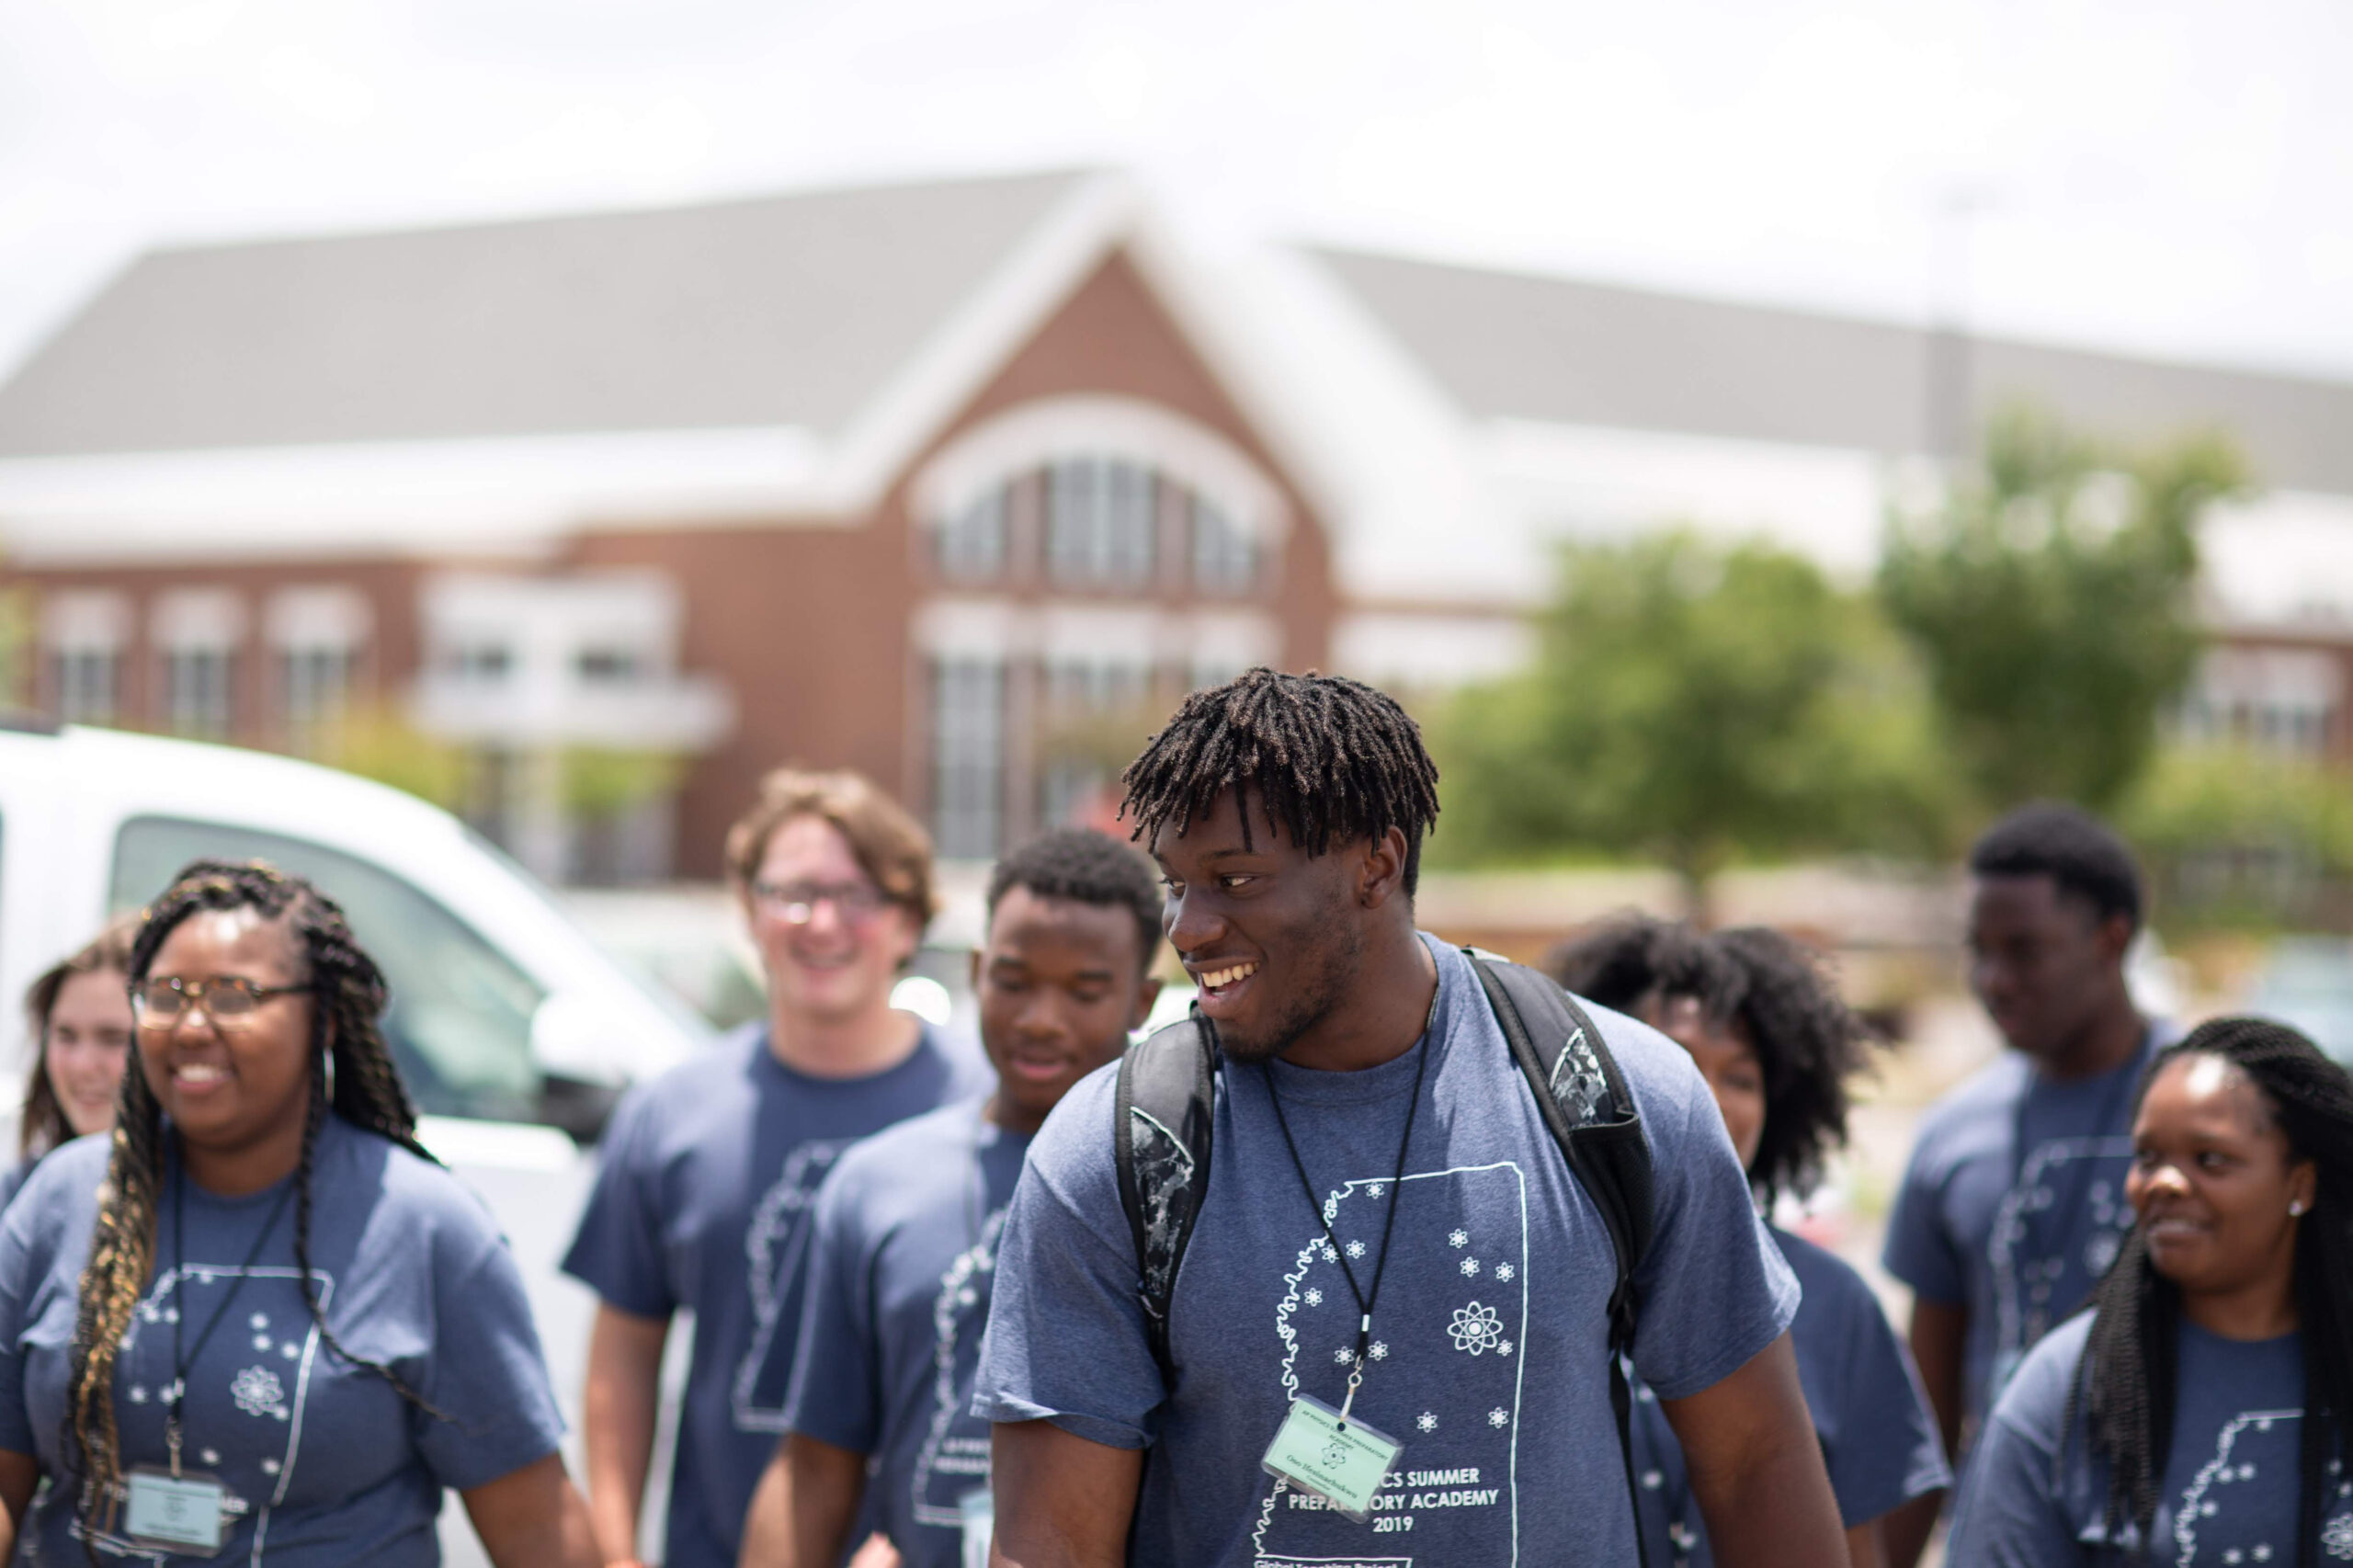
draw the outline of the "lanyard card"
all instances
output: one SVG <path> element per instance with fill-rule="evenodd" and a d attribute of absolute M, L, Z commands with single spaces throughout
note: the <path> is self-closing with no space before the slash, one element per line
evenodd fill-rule
<path fill-rule="evenodd" d="M 176 1552 L 193 1549 L 208 1555 L 218 1551 L 222 1543 L 226 1488 L 216 1478 L 188 1471 L 176 1477 L 164 1468 L 142 1466 L 133 1468 L 127 1476 L 128 1506 L 124 1523 L 125 1532 L 143 1544 L 165 1547 Z"/>
<path fill-rule="evenodd" d="M 1383 1482 L 1402 1450 L 1402 1444 L 1352 1416 L 1344 1421 L 1339 1412 L 1312 1396 L 1301 1394 L 1292 1401 L 1289 1413 L 1261 1460 L 1264 1470 L 1324 1500 L 1332 1508 L 1356 1522 L 1364 1521 Z"/>
<path fill-rule="evenodd" d="M 993 1493 L 984 1487 L 964 1493 L 959 1500 L 961 1536 L 961 1568 L 987 1568 L 994 1523 Z"/>

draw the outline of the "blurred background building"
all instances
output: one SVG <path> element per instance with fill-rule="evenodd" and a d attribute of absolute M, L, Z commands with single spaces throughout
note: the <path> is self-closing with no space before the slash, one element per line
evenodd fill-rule
<path fill-rule="evenodd" d="M 1938 495 L 1990 412 L 2020 400 L 2125 441 L 2206 426 L 2228 432 L 2265 484 L 2206 517 L 2199 610 L 2214 640 L 2172 723 L 2310 758 L 2353 762 L 2353 385 L 2149 360 L 1358 252 L 1289 247 L 1214 270 L 1197 264 L 1126 178 L 1085 172 L 819 192 L 676 209 L 153 251 L 104 289 L 0 386 L 0 551 L 33 597 L 32 702 L 56 718 L 229 740 L 338 761 L 443 798 L 543 875 L 581 883 L 713 877 L 722 832 L 765 769 L 787 759 L 863 767 L 920 806 L 949 857 L 985 858 L 1040 825 L 1102 814 L 1116 770 L 1179 694 L 1260 662 L 1340 669 L 1418 696 L 1525 668 L 1562 543 L 1608 544 L 1677 524 L 1724 540 L 1763 535 L 1853 584 L 1873 573 L 1890 509 Z"/>

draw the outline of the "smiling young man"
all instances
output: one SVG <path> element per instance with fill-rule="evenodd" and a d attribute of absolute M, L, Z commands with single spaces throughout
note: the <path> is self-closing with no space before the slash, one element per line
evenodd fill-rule
<path fill-rule="evenodd" d="M 2131 1165 L 2131 1099 L 2142 1074 L 2167 1031 L 2140 1016 L 2125 982 L 2125 958 L 2142 920 L 2142 884 L 2129 850 L 2106 826 L 2073 807 L 2028 806 L 1995 824 L 1971 850 L 1970 983 L 2010 1049 L 1925 1116 L 1890 1221 L 1884 1266 L 1914 1290 L 1910 1347 L 1957 1462 L 2020 1359 L 2044 1334 L 2081 1305 L 2108 1268 L 2133 1219 L 2124 1187 Z M 1908 1566 L 1934 1520 L 1931 1507 L 1891 1529 L 1893 1561 Z"/>
<path fill-rule="evenodd" d="M 1331 1563 L 1631 1564 L 1636 1533 L 1609 1397 L 1608 1301 L 1617 1270 L 1602 1212 L 1570 1170 L 1464 955 L 1415 931 L 1412 905 L 1421 838 L 1437 816 L 1436 773 L 1412 721 L 1385 695 L 1350 680 L 1257 670 L 1189 699 L 1127 773 L 1128 801 L 1167 884 L 1163 926 L 1195 981 L 1221 1051 L 1211 1108 L 1214 1158 L 1168 1308 L 1165 1361 L 1155 1353 L 1115 1146 L 1115 1072 L 1080 1084 L 1036 1141 L 1006 1222 L 973 1408 L 995 1422 L 995 1563 L 1012 1568 L 1231 1568 Z M 1721 1117 L 1686 1052 L 1631 1019 L 1596 1013 L 1651 1146 L 1654 1235 L 1634 1278 L 1641 1301 L 1633 1359 L 1666 1402 L 1724 1564 L 1754 1568 L 1836 1562 L 1842 1535 L 1785 1335 L 1798 1290 L 1756 1216 Z M 1377 1492 L 1356 1518 L 1294 1482 L 1325 1461 Z M 1403 1446 L 1384 1475 L 1351 1455 L 1381 1454 L 1381 1436 Z M 1316 1445 L 1275 1441 L 1319 1422 Z M 1290 1479 L 1261 1468 L 1272 1444 Z"/>
<path fill-rule="evenodd" d="M 841 1159 L 820 1197 L 785 1438 L 756 1494 L 745 1528 L 743 1568 L 830 1568 L 839 1561 L 863 1502 L 906 1568 L 959 1568 L 968 1530 L 985 1541 L 988 1474 L 989 1425 L 968 1412 L 981 1332 L 988 1314 L 996 1235 L 1033 1135 L 1074 1083 L 1116 1058 L 1149 1013 L 1160 985 L 1149 973 L 1159 947 L 1160 896 L 1152 869 L 1134 850 L 1097 832 L 1054 831 L 1021 847 L 997 865 L 988 889 L 988 929 L 972 969 L 983 1046 L 999 1076 L 995 1094 L 910 1120 L 862 1143 Z"/>
<path fill-rule="evenodd" d="M 801 1314 L 809 1214 L 822 1178 L 850 1142 L 979 1090 L 981 1075 L 915 1017 L 890 1006 L 890 992 L 933 913 L 929 840 L 904 812 L 857 774 L 780 771 L 765 779 L 759 802 L 729 834 L 726 862 L 767 972 L 769 1017 L 630 1095 L 601 1141 L 599 1175 L 564 1268 L 599 1292 L 583 1406 L 590 1504 L 608 1563 L 632 1562 L 654 1430 L 660 1365 L 672 1317 L 681 1307 L 694 1312 L 694 1338 L 672 1478 L 665 1562 L 671 1568 L 709 1568 L 735 1562 L 746 1504 L 778 1441 Z"/>

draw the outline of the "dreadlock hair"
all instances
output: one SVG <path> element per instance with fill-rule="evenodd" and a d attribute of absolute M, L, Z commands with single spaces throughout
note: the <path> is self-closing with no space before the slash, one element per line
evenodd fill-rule
<path fill-rule="evenodd" d="M 1153 867 L 1131 847 L 1095 829 L 1062 828 L 1035 836 L 997 861 L 986 889 L 985 907 L 992 918 L 1005 893 L 1018 886 L 1039 896 L 1121 909 L 1132 916 L 1137 930 L 1139 971 L 1148 976 L 1157 955 L 1161 937 L 1162 894 Z"/>
<path fill-rule="evenodd" d="M 415 1136 L 416 1114 L 377 1025 L 389 996 L 381 972 L 353 937 L 339 906 L 307 881 L 257 861 L 238 864 L 201 859 L 184 869 L 144 915 L 131 950 L 128 974 L 133 983 L 144 979 L 167 936 L 191 914 L 249 908 L 283 924 L 302 952 L 313 1005 L 310 1085 L 297 1177 L 294 1245 L 299 1284 L 313 1322 L 332 1353 L 384 1379 L 409 1403 L 439 1418 L 438 1413 L 389 1368 L 346 1350 L 324 1319 L 312 1276 L 310 1241 L 314 1148 L 328 1112 L 431 1161 Z M 153 1268 L 158 1202 L 165 1173 L 163 1117 L 142 1071 L 135 1061 L 126 1073 L 87 1261 L 81 1276 L 67 1392 L 67 1447 L 81 1456 L 85 1552 L 97 1565 L 96 1540 L 122 1477 L 113 1386 L 119 1346 Z"/>
<path fill-rule="evenodd" d="M 2305 1379 L 2298 1496 L 2296 1568 L 2319 1568 L 2327 1461 L 2344 1456 L 2353 1420 L 2353 1078 L 2294 1028 L 2256 1017 L 2211 1019 L 2155 1056 L 2139 1088 L 2142 1098 L 2157 1074 L 2180 1057 L 2201 1053 L 2231 1062 L 2246 1074 L 2289 1143 L 2291 1160 L 2313 1162 L 2317 1178 L 2313 1204 L 2297 1231 L 2294 1282 Z M 2144 1227 L 2137 1222 L 2091 1298 L 2095 1314 L 2069 1399 L 2063 1433 L 2072 1433 L 2078 1410 L 2086 1414 L 2090 1448 L 2109 1464 L 2107 1520 L 2111 1533 L 2125 1517 L 2137 1525 L 2145 1552 L 2169 1453 L 2177 1389 L 2177 1336 L 2181 1315 L 2180 1289 L 2152 1266 Z"/>
<path fill-rule="evenodd" d="M 18 1127 L 19 1159 L 30 1163 L 77 1136 L 61 1104 L 48 1065 L 48 1042 L 52 1015 L 67 982 L 84 973 L 126 975 L 136 921 L 119 917 L 83 948 L 43 971 L 27 991 L 26 1006 L 35 1054 L 27 1078 Z"/>
<path fill-rule="evenodd" d="M 1168 824 L 1180 835 L 1227 790 L 1234 791 L 1245 847 L 1252 847 L 1250 791 L 1269 825 L 1310 856 L 1322 856 L 1336 842 L 1377 837 L 1393 825 L 1407 840 L 1402 884 L 1409 900 L 1416 889 L 1421 840 L 1438 816 L 1438 770 L 1423 744 L 1418 726 L 1390 695 L 1343 676 L 1287 674 L 1259 665 L 1224 685 L 1192 692 L 1120 777 L 1126 792 L 1120 813 L 1134 815 L 1133 838 L 1147 842 Z"/>
<path fill-rule="evenodd" d="M 1805 1197 L 1818 1185 L 1825 1154 L 1847 1142 L 1847 1078 L 1864 1065 L 1869 1031 L 1841 999 L 1815 960 L 1802 946 L 1776 930 L 1751 926 L 1704 935 L 1687 924 L 1629 915 L 1554 950 L 1545 967 L 1565 988 L 1617 1010 L 1636 1013 L 1654 999 L 1688 998 L 1716 1025 L 1737 1024 L 1756 1054 L 1764 1081 L 1764 1119 L 1757 1151 L 1746 1172 L 1753 1188 L 1768 1210 L 1781 1190 Z"/>

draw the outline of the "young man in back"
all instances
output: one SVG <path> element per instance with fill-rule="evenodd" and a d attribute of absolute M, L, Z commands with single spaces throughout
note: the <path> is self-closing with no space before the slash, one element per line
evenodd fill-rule
<path fill-rule="evenodd" d="M 1259 670 L 1189 698 L 1125 776 L 1127 800 L 1168 887 L 1163 926 L 1195 981 L 1221 1052 L 1211 1107 L 1213 1156 L 1168 1302 L 1165 1358 L 1155 1343 L 1137 1253 L 1163 1256 L 1166 1193 L 1199 1167 L 1164 1142 L 1131 1167 L 1142 1208 L 1131 1227 L 1115 1143 L 1115 1071 L 1076 1088 L 1037 1140 L 1006 1221 L 973 1407 L 995 1422 L 995 1563 L 1005 1568 L 1270 1568 L 1313 1563 L 1562 1564 L 1624 1568 L 1637 1561 L 1634 1516 L 1610 1402 L 1608 1303 L 1618 1267 L 1602 1211 L 1571 1170 L 1466 956 L 1414 927 L 1419 842 L 1437 816 L 1436 773 L 1412 721 L 1387 696 L 1354 681 Z M 1652 1242 L 1632 1278 L 1641 1301 L 1632 1354 L 1693 1459 L 1694 1488 L 1727 1568 L 1813 1568 L 1839 1560 L 1843 1537 L 1786 1335 L 1796 1284 L 1756 1218 L 1721 1116 L 1686 1052 L 1630 1018 L 1595 1014 L 1650 1143 Z M 1556 1097 L 1600 1077 L 1598 1058 L 1572 1043 Z M 1161 1123 L 1131 1129 L 1140 1152 Z"/>
<path fill-rule="evenodd" d="M 2131 1117 L 2134 1086 L 2165 1031 L 2139 1014 L 2126 983 L 2124 961 L 2143 914 L 2141 881 L 2128 848 L 2103 824 L 2071 807 L 2041 803 L 2018 810 L 1991 827 L 1971 850 L 1970 983 L 2010 1049 L 1944 1098 L 1925 1116 L 1888 1226 L 1884 1267 L 1915 1290 L 1909 1344 L 1957 1469 L 2012 1369 L 2044 1333 L 2078 1309 L 2111 1261 L 2133 1218 L 2123 1190 L 2131 1162 Z M 1931 1506 L 1890 1523 L 1891 1559 L 1908 1568 L 1935 1521 Z"/>
<path fill-rule="evenodd" d="M 583 1421 L 591 1514 L 608 1564 L 633 1564 L 654 1431 L 661 1360 L 673 1315 L 690 1309 L 695 1327 L 669 1498 L 665 1568 L 721 1568 L 735 1560 L 746 1504 L 780 1431 L 801 1307 L 809 1210 L 823 1177 L 851 1142 L 979 1090 L 979 1066 L 889 999 L 933 912 L 929 839 L 904 811 L 859 775 L 785 769 L 764 779 L 760 800 L 730 833 L 725 858 L 767 974 L 768 1017 L 632 1093 L 616 1113 L 599 1148 L 599 1174 L 564 1267 L 602 1298 L 591 1336 Z"/>
<path fill-rule="evenodd" d="M 985 1544 L 989 1425 L 968 1412 L 981 1334 L 989 1308 L 996 1236 L 1032 1137 L 1072 1085 L 1116 1058 L 1149 1013 L 1160 984 L 1149 972 L 1159 948 L 1160 892 L 1151 867 L 1132 849 L 1092 830 L 1051 832 L 1008 855 L 991 878 L 985 945 L 972 956 L 982 1041 L 999 1079 L 994 1095 L 912 1119 L 845 1153 L 820 1196 L 812 1246 L 809 1291 L 785 1415 L 788 1433 L 756 1492 L 745 1527 L 742 1568 L 835 1568 L 864 1504 L 907 1568 L 959 1568 L 967 1529 Z"/>

